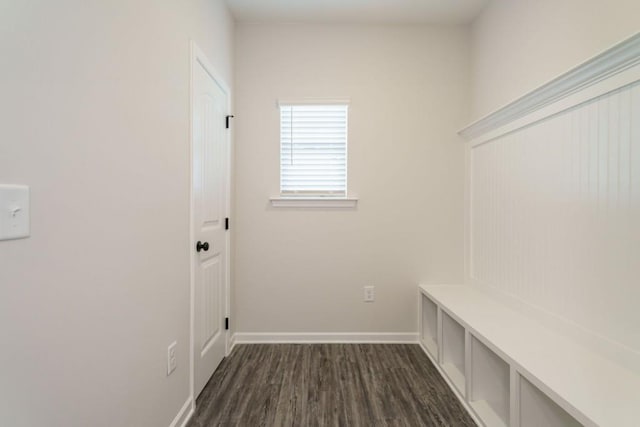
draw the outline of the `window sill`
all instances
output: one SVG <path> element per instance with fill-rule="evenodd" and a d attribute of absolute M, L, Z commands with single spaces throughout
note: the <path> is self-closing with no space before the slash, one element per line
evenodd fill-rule
<path fill-rule="evenodd" d="M 271 206 L 275 208 L 332 208 L 353 209 L 357 207 L 358 198 L 312 198 L 304 197 L 306 198 L 298 197 L 274 197 L 270 199 Z"/>

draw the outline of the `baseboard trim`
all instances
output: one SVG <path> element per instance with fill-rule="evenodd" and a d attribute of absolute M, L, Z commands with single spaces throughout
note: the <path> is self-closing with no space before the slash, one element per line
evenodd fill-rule
<path fill-rule="evenodd" d="M 229 356 L 232 352 L 236 344 L 237 340 L 236 338 L 237 334 L 234 333 L 230 338 L 229 343 L 229 350 L 228 348 L 227 356 Z"/>
<path fill-rule="evenodd" d="M 436 368 L 441 376 L 445 381 L 449 387 L 477 425 L 481 426 L 485 425 L 479 418 L 472 409 L 464 397 L 461 393 L 449 379 L 439 364 L 431 355 L 424 345 L 420 341 L 419 344 L 423 351 Z"/>
<path fill-rule="evenodd" d="M 193 398 L 190 396 L 185 402 L 179 412 L 171 423 L 169 427 L 185 427 L 190 420 L 194 413 L 195 408 L 193 403 Z"/>
<path fill-rule="evenodd" d="M 392 343 L 401 344 L 408 343 L 413 344 L 418 343 L 418 332 L 409 332 L 407 333 L 238 333 L 234 334 L 232 348 L 237 344 L 282 343 Z"/>

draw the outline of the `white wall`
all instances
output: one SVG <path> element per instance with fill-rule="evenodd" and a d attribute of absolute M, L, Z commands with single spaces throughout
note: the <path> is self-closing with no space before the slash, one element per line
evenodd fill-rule
<path fill-rule="evenodd" d="M 239 24 L 236 33 L 236 210 L 235 283 L 238 332 L 416 332 L 417 282 L 461 282 L 463 274 L 463 146 L 454 132 L 467 121 L 469 57 L 467 30 L 457 27 L 278 25 Z M 278 98 L 347 97 L 351 99 L 349 126 L 349 191 L 360 198 L 357 210 L 287 210 L 270 208 L 268 199 L 279 194 L 279 133 Z M 376 303 L 368 304 L 362 302 L 364 285 L 376 285 Z"/>
<path fill-rule="evenodd" d="M 189 396 L 189 127 L 189 40 L 193 38 L 231 85 L 233 22 L 221 0 L 168 1 L 132 0 L 88 1 L 51 1 L 23 0 L 0 3 L 0 118 L 0 183 L 30 184 L 32 200 L 31 239 L 0 242 L 0 425 L 15 426 L 168 426 Z M 177 339 L 178 368 L 171 377 L 166 376 L 166 346 Z"/>
<path fill-rule="evenodd" d="M 473 86 L 473 117 L 479 118 L 534 89 L 640 30 L 639 20 L 640 4 L 637 0 L 616 0 L 612 1 L 590 0 L 492 0 L 487 7 L 476 20 L 472 27 Z"/>

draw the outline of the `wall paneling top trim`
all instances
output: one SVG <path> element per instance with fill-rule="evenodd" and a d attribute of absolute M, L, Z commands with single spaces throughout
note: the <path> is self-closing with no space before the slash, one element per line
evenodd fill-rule
<path fill-rule="evenodd" d="M 619 73 L 640 63 L 640 33 L 636 34 L 564 74 L 559 76 L 533 91 L 462 129 L 459 134 L 468 140 L 474 139 L 544 107 Z"/>
<path fill-rule="evenodd" d="M 638 311 L 640 267 L 640 35 L 636 35 L 506 107 L 466 128 L 460 133 L 471 140 L 467 147 L 465 227 L 465 275 L 467 284 L 478 287 L 611 360 L 640 375 L 640 315 Z"/>

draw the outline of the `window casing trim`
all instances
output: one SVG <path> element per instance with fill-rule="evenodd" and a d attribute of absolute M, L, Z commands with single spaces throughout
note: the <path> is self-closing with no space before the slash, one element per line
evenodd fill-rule
<path fill-rule="evenodd" d="M 271 206 L 275 208 L 334 208 L 353 209 L 357 207 L 358 202 L 358 198 L 336 197 L 271 197 L 270 202 Z"/>
<path fill-rule="evenodd" d="M 276 103 L 277 107 L 285 106 L 306 105 L 345 105 L 349 106 L 351 102 L 350 98 L 301 98 L 297 99 L 278 99 Z"/>

